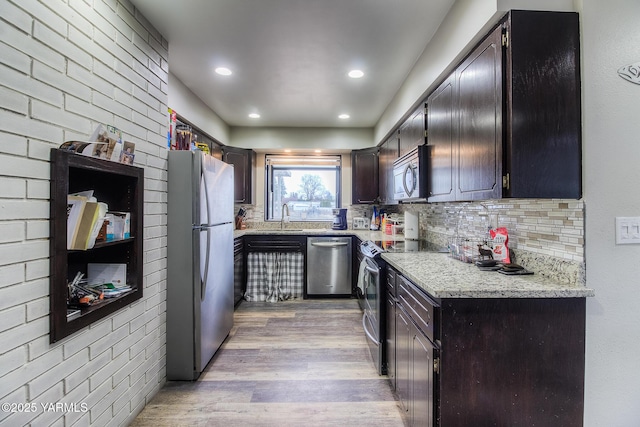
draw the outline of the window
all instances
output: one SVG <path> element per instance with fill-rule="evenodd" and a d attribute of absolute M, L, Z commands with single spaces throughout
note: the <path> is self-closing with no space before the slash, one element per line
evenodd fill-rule
<path fill-rule="evenodd" d="M 330 156 L 295 156 L 267 155 L 265 159 L 267 198 L 265 213 L 266 220 L 281 220 L 282 216 L 283 205 L 287 203 L 291 221 L 333 221 L 332 209 L 340 207 L 340 189 L 341 159 L 340 155 Z"/>

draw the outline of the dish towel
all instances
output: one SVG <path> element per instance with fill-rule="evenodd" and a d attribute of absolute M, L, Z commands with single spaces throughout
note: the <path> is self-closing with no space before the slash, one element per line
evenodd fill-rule
<path fill-rule="evenodd" d="M 367 264 L 366 262 L 366 258 L 363 258 L 363 259 L 360 264 L 359 269 L 357 284 L 357 286 L 361 291 L 362 294 L 364 294 L 365 284 L 365 268 Z"/>

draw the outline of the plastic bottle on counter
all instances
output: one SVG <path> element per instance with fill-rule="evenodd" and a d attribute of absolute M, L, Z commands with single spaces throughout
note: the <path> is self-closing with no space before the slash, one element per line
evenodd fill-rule
<path fill-rule="evenodd" d="M 394 234 L 393 231 L 394 224 L 394 220 L 392 218 L 388 217 L 385 222 L 385 234 L 390 235 Z"/>
<path fill-rule="evenodd" d="M 377 211 L 375 206 L 374 205 L 373 210 L 370 225 L 370 230 L 375 231 L 377 230 L 377 224 L 376 226 L 377 216 Z"/>
<path fill-rule="evenodd" d="M 376 230 L 379 230 L 384 231 L 381 227 L 381 223 L 383 218 L 385 215 L 385 213 L 383 209 L 380 209 L 377 214 L 376 221 Z"/>

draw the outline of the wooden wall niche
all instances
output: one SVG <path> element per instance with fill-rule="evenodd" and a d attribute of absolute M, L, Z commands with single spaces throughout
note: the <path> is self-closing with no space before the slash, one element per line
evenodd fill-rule
<path fill-rule="evenodd" d="M 51 157 L 50 247 L 50 342 L 55 342 L 95 322 L 141 298 L 143 294 L 142 254 L 143 250 L 143 192 L 144 170 L 141 168 L 77 154 L 52 148 Z M 130 212 L 130 238 L 96 243 L 92 249 L 84 250 L 67 250 L 67 195 L 86 190 L 94 190 L 94 195 L 98 201 L 107 203 L 110 211 L 121 211 Z M 127 265 L 127 283 L 133 290 L 116 298 L 105 299 L 101 302 L 83 309 L 78 317 L 67 320 L 67 302 L 68 284 L 79 271 L 87 275 L 87 263 L 118 263 Z"/>

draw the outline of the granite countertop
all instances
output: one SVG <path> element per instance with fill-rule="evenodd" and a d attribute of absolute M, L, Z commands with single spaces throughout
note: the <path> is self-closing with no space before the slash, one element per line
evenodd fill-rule
<path fill-rule="evenodd" d="M 566 298 L 589 297 L 594 296 L 593 290 L 580 285 L 564 285 L 538 274 L 523 276 L 507 276 L 494 271 L 481 271 L 473 264 L 467 263 L 451 258 L 447 254 L 431 252 L 416 252 L 412 253 L 385 253 L 381 255 L 383 259 L 419 287 L 435 298 Z"/>
<path fill-rule="evenodd" d="M 386 252 L 381 255 L 384 260 L 426 292 L 436 298 L 570 298 L 594 296 L 594 291 L 581 285 L 562 284 L 555 280 L 545 277 L 537 272 L 533 275 L 523 276 L 507 276 L 494 271 L 481 271 L 474 264 L 466 263 L 449 257 L 447 253 L 429 252 Z M 247 235 L 288 235 L 309 236 L 326 235 L 331 236 L 354 235 L 363 240 L 370 240 L 378 242 L 404 241 L 404 235 L 388 235 L 379 231 L 349 229 L 345 230 L 333 230 L 329 228 L 291 229 L 273 229 L 247 229 L 234 231 L 235 238 Z"/>

